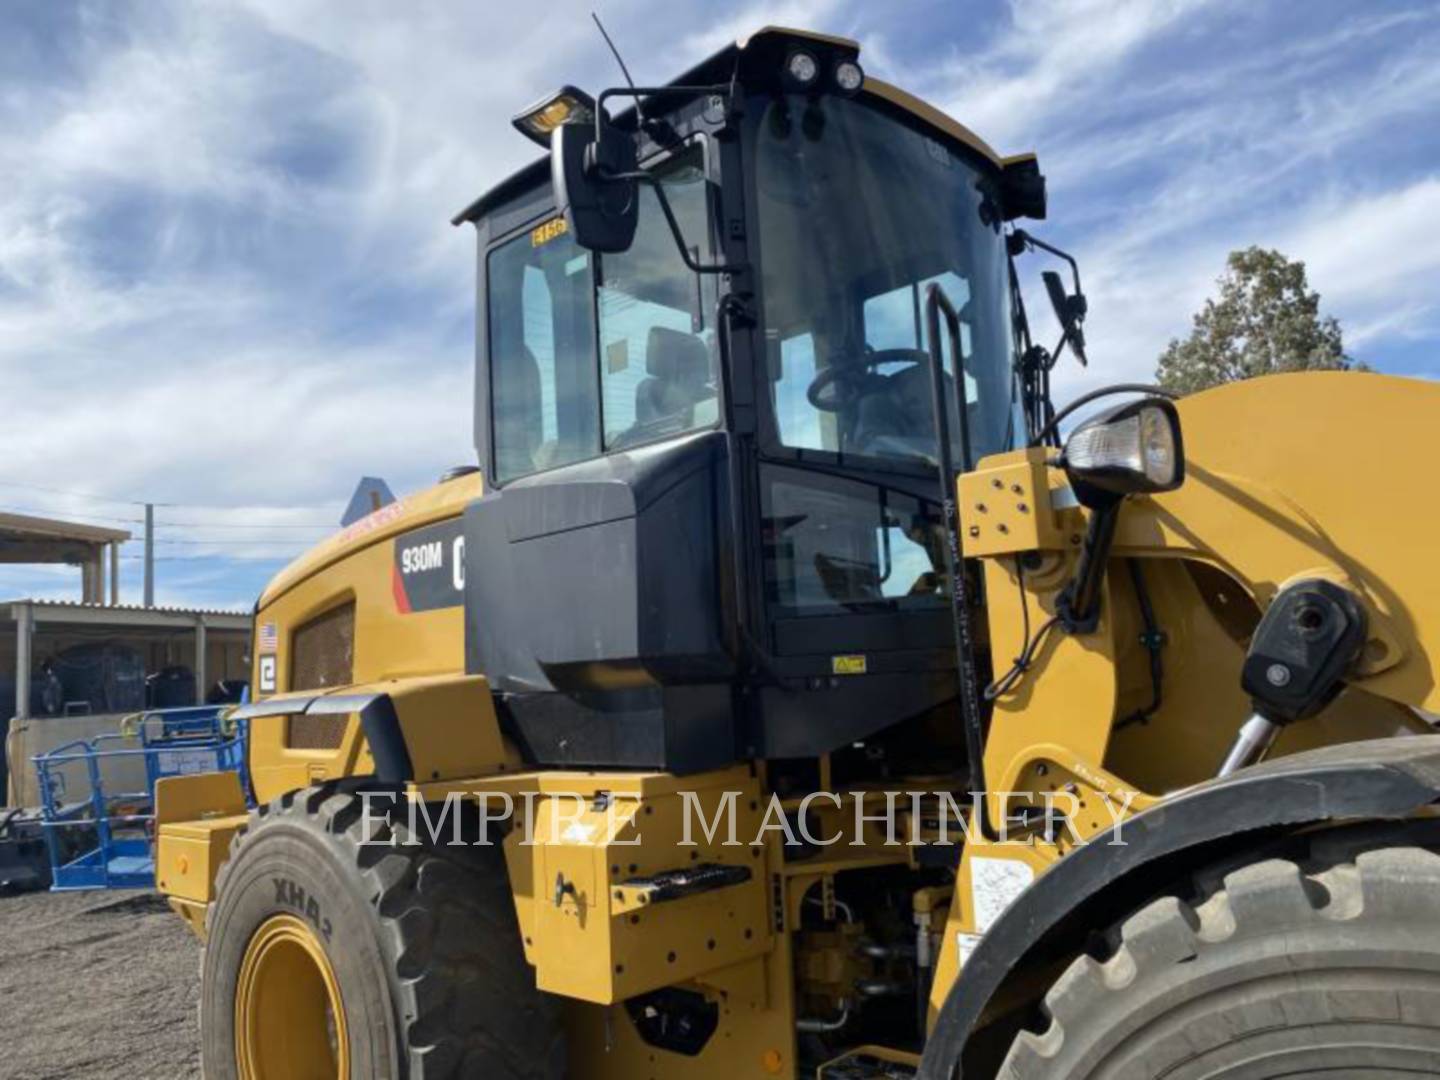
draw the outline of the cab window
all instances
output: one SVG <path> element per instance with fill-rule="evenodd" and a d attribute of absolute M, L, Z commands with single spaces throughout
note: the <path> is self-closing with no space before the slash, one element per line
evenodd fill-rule
<path fill-rule="evenodd" d="M 542 226 L 495 249 L 488 258 L 489 346 L 492 404 L 492 431 L 496 478 L 499 482 L 594 456 L 598 450 L 599 393 L 594 361 L 594 325 L 591 256 L 564 235 Z"/>
<path fill-rule="evenodd" d="M 620 449 L 718 422 L 719 418 L 714 334 L 707 314 L 714 306 L 714 280 L 690 271 L 680 255 L 653 187 L 641 186 L 639 223 L 633 245 L 626 252 L 600 256 L 597 297 L 604 439 L 605 449 Z M 693 259 L 704 258 L 700 245 L 708 234 L 706 192 L 698 146 L 657 171 Z"/>
<path fill-rule="evenodd" d="M 634 243 L 627 252 L 600 256 L 577 247 L 556 217 L 494 248 L 487 261 L 491 421 L 497 483 L 718 423 L 716 342 L 712 325 L 716 288 L 713 278 L 689 271 L 678 251 L 652 186 L 641 185 L 639 222 Z M 701 150 L 697 145 L 656 169 L 694 259 L 708 259 L 709 219 Z"/>

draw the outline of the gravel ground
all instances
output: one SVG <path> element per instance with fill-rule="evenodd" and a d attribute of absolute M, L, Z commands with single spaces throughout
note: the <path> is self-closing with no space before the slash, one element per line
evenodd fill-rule
<path fill-rule="evenodd" d="M 134 891 L 50 894 L 45 892 L 0 898 L 0 1078 L 19 1080 L 112 1078 L 128 1080 L 177 1080 L 200 1077 L 196 1007 L 198 996 L 198 942 L 156 894 Z"/>

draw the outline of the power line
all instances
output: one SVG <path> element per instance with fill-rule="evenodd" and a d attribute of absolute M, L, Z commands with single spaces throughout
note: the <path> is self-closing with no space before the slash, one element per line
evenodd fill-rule
<path fill-rule="evenodd" d="M 42 516 L 52 518 L 57 514 L 61 514 L 66 518 L 77 518 L 83 521 L 96 521 L 135 524 L 143 524 L 143 518 L 124 518 L 115 516 L 78 513 L 39 508 L 7 506 L 2 509 L 6 512 L 21 514 Z"/>
<path fill-rule="evenodd" d="M 283 546 L 291 548 L 312 546 L 305 540 L 292 537 L 275 538 L 256 537 L 252 538 L 196 539 L 174 538 L 155 538 L 153 542 L 157 545 L 208 546 L 212 545 L 245 547 L 256 546 Z M 143 538 L 133 538 L 123 543 L 138 544 L 143 542 Z"/>
<path fill-rule="evenodd" d="M 0 486 L 13 487 L 72 497 L 89 499 L 95 501 L 142 506 L 146 504 L 143 500 L 137 500 L 99 495 L 92 493 L 13 481 L 0 481 Z"/>
<path fill-rule="evenodd" d="M 245 510 L 247 507 L 231 507 L 134 499 L 100 495 L 94 493 L 16 481 L 0 480 L 0 486 L 17 488 L 68 497 L 140 507 L 148 505 L 174 509 L 183 509 L 196 513 L 232 513 Z M 333 522 L 317 522 L 312 526 L 307 523 L 288 523 L 274 527 L 299 528 L 334 528 Z M 188 526 L 204 526 L 204 523 L 165 521 L 156 524 Z M 110 520 L 121 520 L 132 523 L 142 523 L 142 519 L 117 517 Z M 324 513 L 331 508 L 314 506 L 302 508 Z M 53 513 L 57 511 L 33 511 L 44 513 Z M 72 514 L 77 517 L 86 515 Z"/>
<path fill-rule="evenodd" d="M 281 522 L 252 525 L 237 523 L 212 523 L 184 521 L 156 520 L 156 526 L 213 530 L 315 530 L 338 531 L 339 525 L 334 523 L 299 523 Z M 6 506 L 0 508 L 5 512 L 52 517 L 56 515 L 80 520 L 143 525 L 145 519 L 138 517 L 134 518 L 94 514 L 24 506 Z"/>
<path fill-rule="evenodd" d="M 196 554 L 157 554 L 155 563 L 197 563 L 212 559 L 225 559 L 233 563 L 288 563 L 291 557 L 280 554 L 255 554 L 255 556 L 244 556 L 238 554 L 214 554 L 208 552 Z M 143 563 L 146 557 L 141 554 L 122 554 L 120 562 L 135 563 Z"/>
<path fill-rule="evenodd" d="M 259 507 L 243 505 L 222 506 L 206 504 L 192 504 L 180 502 L 152 502 L 152 506 L 183 510 L 188 513 L 215 514 L 231 514 L 258 509 L 268 511 L 310 511 L 327 514 L 339 514 L 334 506 L 268 507 Z M 315 523 L 316 527 L 333 527 L 333 519 Z"/>
<path fill-rule="evenodd" d="M 203 521 L 156 521 L 156 526 L 166 526 L 176 528 L 210 528 L 228 531 L 244 530 L 248 531 L 263 530 L 267 533 L 278 528 L 286 528 L 290 530 L 325 531 L 338 531 L 338 526 L 322 526 L 318 523 L 308 527 L 281 521 L 244 527 L 240 524 L 208 524 Z M 55 518 L 56 514 L 66 518 L 77 518 L 82 521 L 104 521 L 131 526 L 144 526 L 145 517 L 115 517 L 110 514 L 78 514 L 67 511 L 50 510 L 40 507 L 14 507 L 7 505 L 0 510 L 8 514 L 31 514 L 38 517 Z M 306 537 L 287 537 L 287 540 L 304 540 Z M 141 543 L 138 537 L 129 543 Z M 236 537 L 237 541 L 247 537 Z"/>
<path fill-rule="evenodd" d="M 338 523 L 316 523 L 312 524 L 292 523 L 267 523 L 263 525 L 247 525 L 236 523 L 215 523 L 157 520 L 155 526 L 210 529 L 220 530 L 225 529 L 285 529 L 308 530 L 338 530 Z"/>

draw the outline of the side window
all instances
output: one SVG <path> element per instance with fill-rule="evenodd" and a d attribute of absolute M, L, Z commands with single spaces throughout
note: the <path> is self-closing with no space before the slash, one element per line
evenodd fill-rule
<path fill-rule="evenodd" d="M 597 294 L 600 372 L 605 449 L 619 449 L 716 423 L 719 417 L 715 342 L 709 314 L 714 308 L 714 281 L 690 271 L 681 258 L 653 188 L 641 185 L 639 222 L 634 242 L 629 251 L 600 257 Z M 657 170 L 664 179 L 667 196 L 693 257 L 708 258 L 709 224 L 700 150 L 698 146 Z"/>
<path fill-rule="evenodd" d="M 543 226 L 492 251 L 487 263 L 489 346 L 492 406 L 491 413 L 497 480 L 503 482 L 526 474 L 594 456 L 599 450 L 598 424 L 599 404 L 594 359 L 594 323 L 590 254 L 576 246 L 564 232 Z"/>

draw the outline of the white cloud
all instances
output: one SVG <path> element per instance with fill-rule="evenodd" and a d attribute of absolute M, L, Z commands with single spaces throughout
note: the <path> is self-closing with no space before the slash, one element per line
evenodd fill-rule
<path fill-rule="evenodd" d="M 1286 247 L 1307 262 L 1312 279 L 1325 283 L 1325 296 L 1343 303 L 1385 304 L 1427 299 L 1440 305 L 1434 277 L 1440 273 L 1440 176 L 1432 176 L 1401 188 L 1363 197 L 1328 200 L 1310 210 L 1308 217 L 1285 241 Z"/>
<path fill-rule="evenodd" d="M 1212 0 L 1010 0 L 1010 25 L 997 38 L 978 51 L 968 42 L 955 47 L 942 70 L 931 75 L 938 82 L 947 110 L 999 147 L 1011 147 L 1036 134 L 1052 113 L 1112 81 L 1114 67 L 1130 54 L 1176 28 L 1188 16 L 1205 7 Z"/>
<path fill-rule="evenodd" d="M 766 3 L 762 1 L 734 8 L 728 12 L 703 20 L 701 27 L 686 35 L 682 43 L 683 51 L 698 59 L 747 37 L 766 26 L 815 30 L 845 36 L 855 30 L 855 11 L 845 12 L 842 0 L 780 0 Z"/>

